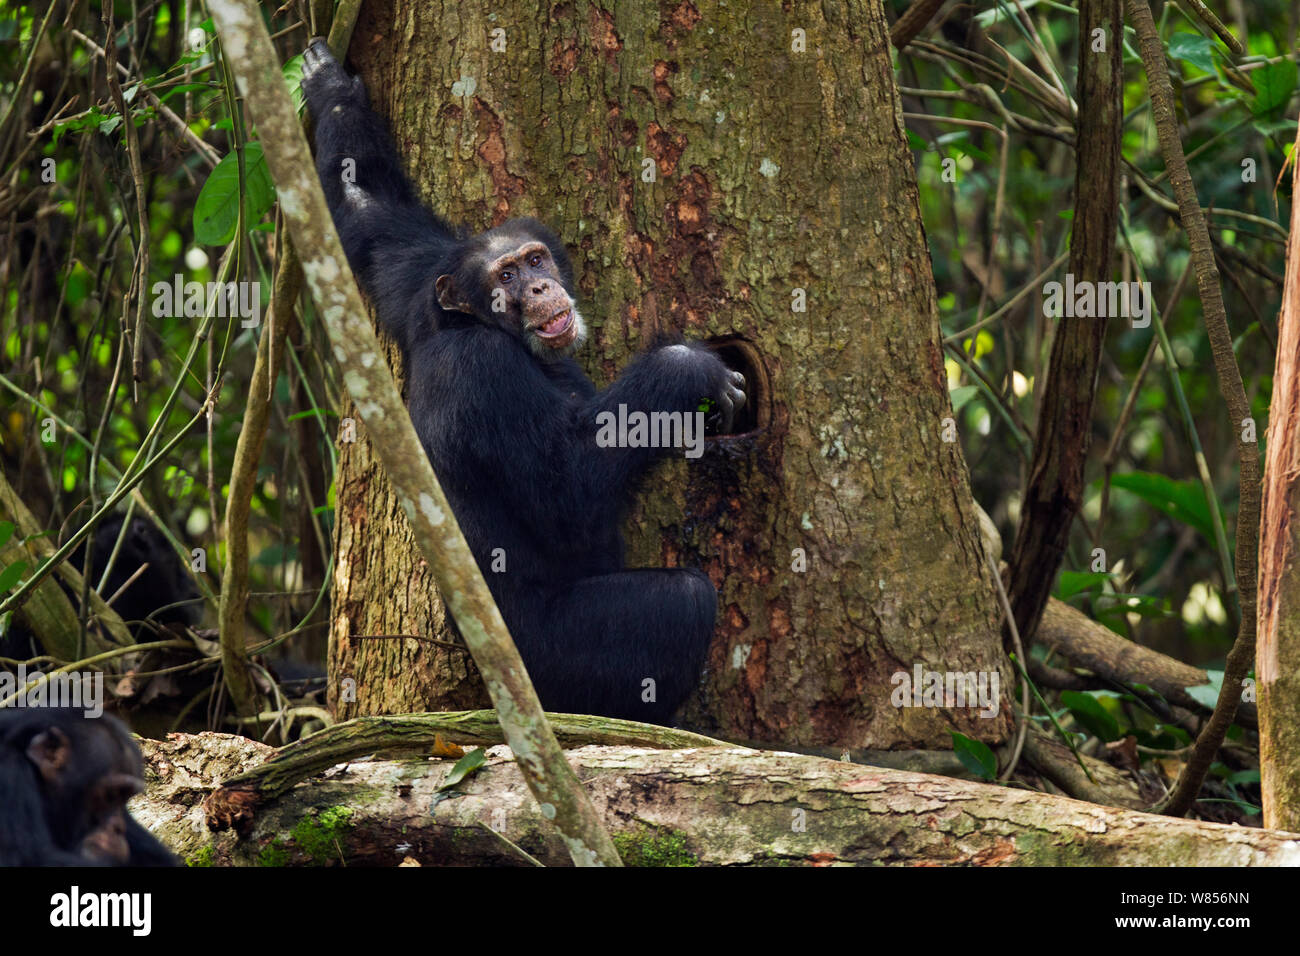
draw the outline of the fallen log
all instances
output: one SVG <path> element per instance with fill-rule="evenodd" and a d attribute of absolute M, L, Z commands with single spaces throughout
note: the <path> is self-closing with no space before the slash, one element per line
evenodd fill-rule
<path fill-rule="evenodd" d="M 793 754 L 729 747 L 666 750 L 624 746 L 587 746 L 565 752 L 628 863 L 650 865 L 824 865 L 847 864 L 940 865 L 1300 865 L 1300 835 L 1157 816 L 1023 790 Z M 241 830 L 210 831 L 202 803 L 220 784 L 266 759 L 272 749 L 240 737 L 202 733 L 144 742 L 151 786 L 131 807 L 142 822 L 196 865 L 568 865 L 568 854 L 542 809 L 533 800 L 508 748 L 492 746 L 482 769 L 443 792 L 453 759 L 363 759 L 340 764 L 256 807 Z"/>

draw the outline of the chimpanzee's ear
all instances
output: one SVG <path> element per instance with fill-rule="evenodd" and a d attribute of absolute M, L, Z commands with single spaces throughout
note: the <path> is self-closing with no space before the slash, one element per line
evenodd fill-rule
<path fill-rule="evenodd" d="M 464 299 L 458 288 L 454 276 L 450 274 L 445 274 L 438 277 L 435 286 L 439 305 L 445 310 L 464 313 L 474 315 L 474 308 Z"/>
<path fill-rule="evenodd" d="M 28 744 L 26 754 L 46 782 L 55 783 L 59 781 L 71 756 L 71 746 L 69 738 L 62 730 L 56 727 L 51 727 L 34 736 Z"/>

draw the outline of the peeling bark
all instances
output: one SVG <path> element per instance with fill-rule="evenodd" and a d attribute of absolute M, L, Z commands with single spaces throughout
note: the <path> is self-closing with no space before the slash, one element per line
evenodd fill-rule
<path fill-rule="evenodd" d="M 1270 826 L 1300 827 L 1300 319 L 1300 239 L 1300 204 L 1293 203 L 1284 292 L 1279 322 L 1278 343 L 1269 420 L 1259 551 L 1259 630 L 1255 664 L 1259 690 L 1261 783 L 1265 822 Z M 1300 186 L 1300 174 L 1293 169 L 1293 182 Z"/>

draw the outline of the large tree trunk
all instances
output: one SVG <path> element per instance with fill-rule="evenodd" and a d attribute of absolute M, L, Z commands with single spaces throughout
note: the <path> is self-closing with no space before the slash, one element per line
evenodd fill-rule
<path fill-rule="evenodd" d="M 751 404 L 744 435 L 713 441 L 702 459 L 663 467 L 630 522 L 629 558 L 636 565 L 702 565 L 720 588 L 722 610 L 707 677 L 682 714 L 686 725 L 725 737 L 879 748 L 949 745 L 949 728 L 998 742 L 1010 727 L 1007 707 L 982 720 L 975 709 L 902 709 L 890 706 L 891 674 L 913 670 L 998 672 L 1004 694 L 1012 676 L 1001 654 L 993 583 L 984 562 L 959 445 L 942 435 L 948 404 L 930 268 L 879 0 L 823 4 L 788 13 L 775 4 L 618 4 L 612 12 L 591 3 L 540 4 L 399 0 L 390 8 L 370 4 L 359 21 L 350 51 L 425 196 L 451 217 L 480 227 L 530 213 L 554 224 L 574 254 L 584 314 L 592 318 L 593 340 L 581 357 L 600 386 L 661 332 L 713 340 L 749 380 Z M 440 635 L 441 611 L 409 545 L 409 534 L 361 439 L 341 458 L 332 661 L 336 675 L 358 678 L 358 706 L 340 706 L 340 715 L 474 705 L 463 682 L 465 655 L 427 642 L 348 640 L 358 634 Z M 505 51 L 490 49 L 496 27 L 505 29 Z"/>

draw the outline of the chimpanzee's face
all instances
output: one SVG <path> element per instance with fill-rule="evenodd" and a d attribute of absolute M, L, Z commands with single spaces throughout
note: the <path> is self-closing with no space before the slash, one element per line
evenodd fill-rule
<path fill-rule="evenodd" d="M 570 353 L 585 337 L 585 326 L 570 291 L 570 268 L 561 246 L 546 231 L 526 220 L 515 220 L 473 239 L 455 273 L 439 277 L 436 287 L 442 308 L 471 313 L 487 323 L 501 326 L 520 334 L 533 353 L 544 359 Z"/>

